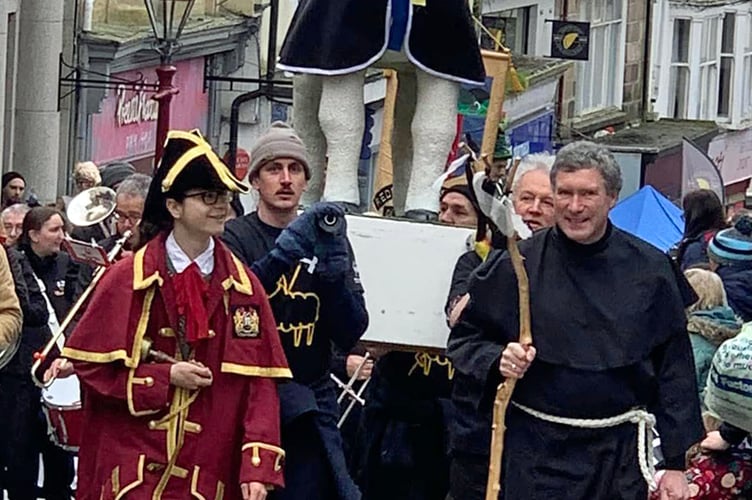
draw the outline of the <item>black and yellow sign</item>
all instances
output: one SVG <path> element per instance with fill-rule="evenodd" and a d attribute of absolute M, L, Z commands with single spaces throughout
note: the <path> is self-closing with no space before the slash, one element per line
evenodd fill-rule
<path fill-rule="evenodd" d="M 589 45 L 590 23 L 586 22 L 560 21 L 552 21 L 551 57 L 554 58 L 578 60 L 588 60 L 589 56 Z"/>

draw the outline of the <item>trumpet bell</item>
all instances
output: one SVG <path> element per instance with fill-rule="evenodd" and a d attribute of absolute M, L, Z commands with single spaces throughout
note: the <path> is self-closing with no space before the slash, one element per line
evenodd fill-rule
<path fill-rule="evenodd" d="M 108 187 L 100 186 L 85 190 L 74 197 L 70 202 L 67 209 L 66 214 L 70 222 L 74 225 L 80 227 L 92 226 L 101 222 L 108 218 L 114 211 L 116 207 L 116 192 Z"/>

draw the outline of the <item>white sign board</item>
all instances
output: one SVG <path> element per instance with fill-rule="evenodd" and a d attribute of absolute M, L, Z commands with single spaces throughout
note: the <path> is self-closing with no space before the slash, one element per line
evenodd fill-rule
<path fill-rule="evenodd" d="M 458 258 L 469 249 L 467 243 L 474 235 L 474 230 L 429 223 L 414 222 L 376 217 L 348 216 L 348 236 L 353 247 L 365 292 L 366 305 L 370 316 L 369 327 L 362 340 L 400 345 L 444 349 L 449 333 L 444 310 L 453 271 Z"/>

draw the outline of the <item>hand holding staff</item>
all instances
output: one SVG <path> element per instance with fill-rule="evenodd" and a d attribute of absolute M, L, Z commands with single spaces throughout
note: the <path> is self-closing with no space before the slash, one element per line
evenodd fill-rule
<path fill-rule="evenodd" d="M 490 462 L 486 494 L 486 500 L 497 500 L 500 490 L 500 481 L 504 435 L 506 429 L 505 424 L 506 412 L 518 378 L 507 378 L 497 389 L 494 405 Z M 524 346 L 531 346 L 532 340 L 529 300 L 529 280 L 523 263 L 523 259 L 518 248 L 516 238 L 507 237 L 507 246 L 518 282 L 519 307 L 520 311 L 520 330 L 519 345 Z M 530 347 L 526 353 L 526 358 L 536 355 L 534 348 Z"/>

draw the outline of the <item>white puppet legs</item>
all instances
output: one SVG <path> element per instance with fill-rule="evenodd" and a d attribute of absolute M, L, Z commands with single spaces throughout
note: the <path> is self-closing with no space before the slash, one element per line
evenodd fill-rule
<path fill-rule="evenodd" d="M 412 161 L 405 205 L 405 213 L 419 215 L 423 212 L 437 213 L 439 207 L 438 194 L 432 189 L 432 185 L 444 170 L 451 147 L 456 134 L 457 112 L 457 105 L 459 94 L 459 84 L 436 77 L 417 69 L 417 98 L 414 115 L 411 126 L 412 138 Z"/>
<path fill-rule="evenodd" d="M 322 90 L 322 77 L 316 75 L 300 74 L 295 76 L 293 90 L 294 114 L 295 129 L 306 146 L 311 174 L 307 189 L 302 198 L 302 204 L 307 206 L 318 201 L 322 198 L 324 189 L 327 151 L 327 142 L 320 125 L 318 116 Z"/>
<path fill-rule="evenodd" d="M 318 115 L 321 128 L 327 140 L 327 153 L 328 159 L 323 200 L 349 203 L 356 207 L 360 205 L 360 198 L 358 186 L 358 169 L 365 124 L 364 93 L 364 83 L 365 71 L 360 71 L 352 74 L 323 78 L 320 106 Z"/>
<path fill-rule="evenodd" d="M 312 75 L 296 76 L 294 94 L 296 128 L 307 146 L 311 162 L 312 178 L 303 201 L 307 204 L 321 199 L 348 203 L 357 207 L 360 203 L 358 184 L 358 167 L 365 122 L 363 96 L 364 71 L 347 75 L 327 77 Z M 393 140 L 394 203 L 396 212 L 417 218 L 427 218 L 438 211 L 438 195 L 430 186 L 443 171 L 456 131 L 456 119 L 459 85 L 415 69 L 415 72 L 400 72 Z"/>

